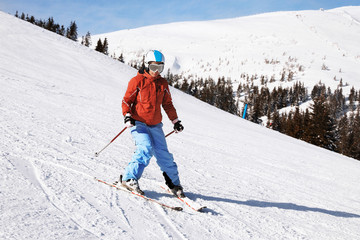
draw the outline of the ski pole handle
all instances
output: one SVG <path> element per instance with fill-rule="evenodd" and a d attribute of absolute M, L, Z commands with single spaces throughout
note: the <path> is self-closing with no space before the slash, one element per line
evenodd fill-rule
<path fill-rule="evenodd" d="M 106 146 L 98 152 L 95 153 L 95 157 L 98 157 L 101 152 L 105 149 L 114 141 L 115 141 L 116 138 L 124 132 L 127 128 L 126 126 L 125 128 L 120 131 Z"/>

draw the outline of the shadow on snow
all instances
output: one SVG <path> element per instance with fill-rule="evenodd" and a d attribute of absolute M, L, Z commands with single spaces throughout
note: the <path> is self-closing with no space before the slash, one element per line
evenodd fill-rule
<path fill-rule="evenodd" d="M 340 211 L 327 210 L 327 209 L 298 205 L 293 203 L 270 202 L 254 200 L 247 200 L 245 201 L 228 199 L 219 197 L 205 196 L 206 195 L 187 193 L 188 197 L 195 200 L 197 198 L 202 199 L 206 201 L 210 201 L 223 202 L 232 203 L 254 207 L 265 208 L 271 208 L 273 207 L 286 210 L 290 210 L 308 212 L 315 212 L 322 213 L 330 215 L 337 217 L 352 218 L 360 218 L 360 215 L 357 214 Z"/>

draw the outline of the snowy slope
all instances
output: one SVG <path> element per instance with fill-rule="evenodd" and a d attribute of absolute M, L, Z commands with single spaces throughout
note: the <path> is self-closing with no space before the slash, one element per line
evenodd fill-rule
<path fill-rule="evenodd" d="M 191 75 L 206 78 L 210 76 L 216 79 L 223 76 L 233 79 L 236 88 L 236 82 L 245 80 L 239 77 L 244 73 L 250 76 L 257 74 L 258 78 L 262 75 L 279 80 L 283 71 L 291 70 L 294 74 L 294 80 L 302 81 L 311 91 L 313 86 L 320 81 L 335 90 L 341 79 L 350 85 L 343 90 L 346 95 L 352 86 L 359 90 L 360 62 L 360 5 L 329 10 L 281 12 L 268 13 L 231 19 L 209 21 L 183 22 L 151 26 L 97 35 L 92 36 L 93 49 L 100 37 L 103 41 L 106 36 L 109 43 L 109 53 L 118 56 L 123 53 L 126 61 L 136 60 L 141 61 L 143 53 L 151 49 L 161 49 L 167 57 L 167 67 L 171 69 L 171 73 L 179 73 L 185 76 Z M 280 84 L 276 82 L 268 85 L 270 89 Z M 326 66 L 327 70 L 321 70 L 323 65 Z M 301 65 L 302 71 L 298 70 Z M 287 84 L 292 86 L 293 82 Z M 265 63 L 268 61 L 274 64 Z"/>
<path fill-rule="evenodd" d="M 178 164 L 182 183 L 189 197 L 208 206 L 206 213 L 196 213 L 162 192 L 156 183 L 164 181 L 154 159 L 145 172 L 139 184 L 148 196 L 170 204 L 184 206 L 184 212 L 170 211 L 123 192 L 119 192 L 93 180 L 94 176 L 110 181 L 115 180 L 129 161 L 134 148 L 129 131 L 124 133 L 96 159 L 93 153 L 99 150 L 123 128 L 121 112 L 121 100 L 129 80 L 136 72 L 129 67 L 71 41 L 0 12 L 0 117 L 1 175 L 0 188 L 0 239 L 360 239 L 360 162 L 288 137 L 226 113 L 171 88 L 175 106 L 185 127 L 185 132 L 168 137 L 168 145 Z M 168 119 L 164 115 L 164 130 L 169 133 L 172 129 Z"/>

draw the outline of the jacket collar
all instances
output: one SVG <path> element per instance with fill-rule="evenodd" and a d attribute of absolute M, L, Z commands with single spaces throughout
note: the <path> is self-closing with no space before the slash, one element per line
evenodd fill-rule
<path fill-rule="evenodd" d="M 141 75 L 150 81 L 154 81 L 161 78 L 161 76 L 159 75 L 156 77 L 152 77 L 149 73 L 145 71 L 146 72 L 142 73 L 138 72 L 138 75 Z"/>

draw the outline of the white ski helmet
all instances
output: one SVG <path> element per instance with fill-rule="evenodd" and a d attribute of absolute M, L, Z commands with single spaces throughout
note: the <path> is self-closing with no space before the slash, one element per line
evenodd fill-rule
<path fill-rule="evenodd" d="M 156 50 L 150 50 L 145 56 L 145 66 L 148 67 L 148 63 L 151 62 L 161 62 L 165 64 L 165 58 L 164 56 L 160 51 Z"/>

